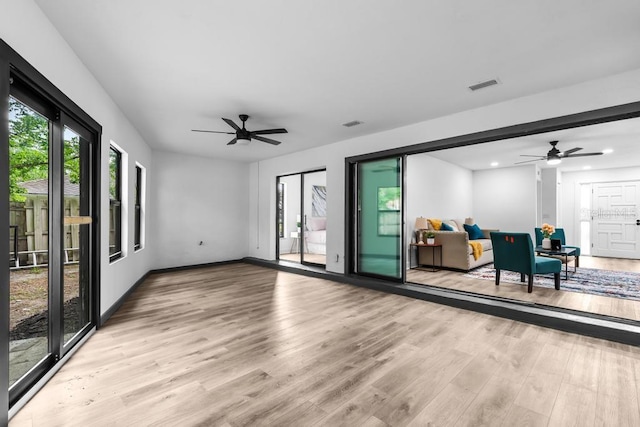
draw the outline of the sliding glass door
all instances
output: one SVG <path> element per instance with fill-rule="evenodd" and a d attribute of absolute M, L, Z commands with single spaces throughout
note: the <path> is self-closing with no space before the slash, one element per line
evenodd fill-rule
<path fill-rule="evenodd" d="M 319 170 L 299 173 L 277 177 L 276 186 L 277 191 L 276 196 L 277 201 L 276 206 L 276 251 L 279 260 L 283 260 L 322 266 L 326 266 L 327 201 L 326 170 Z"/>
<path fill-rule="evenodd" d="M 355 228 L 355 243 L 356 253 L 355 272 L 361 274 L 403 280 L 403 212 L 402 157 L 396 157 L 387 159 L 356 163 L 356 180 L 357 184 L 356 205 L 357 214 Z"/>
<path fill-rule="evenodd" d="M 302 173 L 302 218 L 303 222 L 302 233 L 302 242 L 305 246 L 301 252 L 302 258 L 302 263 L 321 265 L 326 265 L 326 237 L 327 229 L 326 225 L 327 215 L 327 203 L 326 170 L 306 173 Z"/>
<path fill-rule="evenodd" d="M 34 89 L 17 79 L 11 84 L 8 102 L 9 120 L 9 170 L 1 173 L 8 173 L 9 193 L 10 262 L 9 267 L 9 396 L 12 404 L 21 396 L 79 341 L 86 332 L 95 325 L 96 292 L 93 279 L 96 260 L 94 255 L 96 229 L 93 219 L 96 202 L 97 137 L 90 130 L 67 115 Z"/>

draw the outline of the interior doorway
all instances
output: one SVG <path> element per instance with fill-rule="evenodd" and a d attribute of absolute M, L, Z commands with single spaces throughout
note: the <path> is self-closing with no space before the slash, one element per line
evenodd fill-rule
<path fill-rule="evenodd" d="M 278 259 L 311 265 L 326 266 L 327 204 L 326 170 L 315 170 L 276 177 L 276 186 L 277 190 L 276 217 L 276 251 Z"/>
<path fill-rule="evenodd" d="M 593 244 L 591 250 L 592 255 L 597 256 L 633 259 L 640 259 L 640 181 L 625 181 L 621 182 L 592 183 L 592 207 L 591 211 L 592 237 Z"/>

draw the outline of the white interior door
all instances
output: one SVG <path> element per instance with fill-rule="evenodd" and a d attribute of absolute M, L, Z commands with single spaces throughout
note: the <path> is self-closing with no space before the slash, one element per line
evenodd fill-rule
<path fill-rule="evenodd" d="M 630 181 L 626 182 L 593 183 L 592 221 L 593 227 L 593 240 L 592 255 L 597 256 L 640 259 L 640 214 L 639 210 L 640 204 L 640 181 Z"/>

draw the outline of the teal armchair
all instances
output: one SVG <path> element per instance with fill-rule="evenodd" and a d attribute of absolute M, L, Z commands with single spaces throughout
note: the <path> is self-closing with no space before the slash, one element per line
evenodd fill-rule
<path fill-rule="evenodd" d="M 533 276 L 536 274 L 554 274 L 554 283 L 556 291 L 560 289 L 560 273 L 562 269 L 562 262 L 557 259 L 548 257 L 536 256 L 531 237 L 528 233 L 490 232 L 494 256 L 494 266 L 496 270 L 496 276 L 495 283 L 497 287 L 500 281 L 500 274 L 501 270 L 505 270 L 517 272 L 521 273 L 521 282 L 525 282 L 525 276 L 528 276 L 528 293 L 531 293 L 533 289 Z"/>
<path fill-rule="evenodd" d="M 566 245 L 566 240 L 564 230 L 563 228 L 555 228 L 555 232 L 551 237 L 551 239 L 558 239 L 561 241 L 561 245 L 566 248 L 575 249 L 575 265 L 577 269 L 579 265 L 580 247 L 576 246 Z M 541 228 L 535 227 L 536 246 L 541 246 L 542 242 L 543 236 Z"/>

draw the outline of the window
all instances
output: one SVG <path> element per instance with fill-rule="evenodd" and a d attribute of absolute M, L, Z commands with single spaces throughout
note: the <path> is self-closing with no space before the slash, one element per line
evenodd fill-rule
<path fill-rule="evenodd" d="M 143 248 L 143 238 L 144 212 L 143 203 L 144 205 L 144 180 L 145 178 L 144 169 L 140 164 L 136 164 L 135 200 L 135 206 L 134 243 L 134 249 L 138 250 Z"/>
<path fill-rule="evenodd" d="M 278 238 L 284 238 L 285 234 L 285 209 L 284 211 L 285 203 L 285 183 L 278 182 L 277 189 L 277 214 Z"/>
<path fill-rule="evenodd" d="M 110 262 L 119 259 L 122 255 L 122 226 L 122 210 L 121 171 L 122 153 L 111 145 L 109 155 L 109 203 L 110 207 L 109 216 L 109 252 Z"/>

